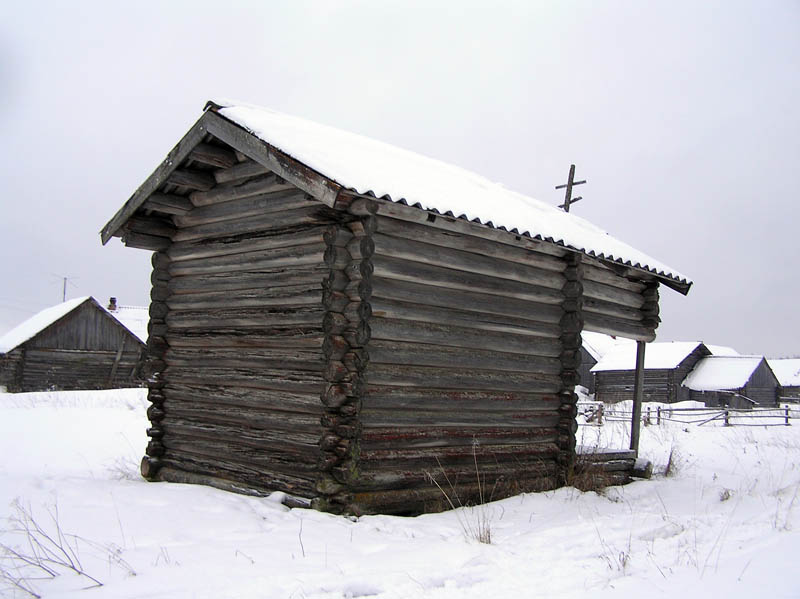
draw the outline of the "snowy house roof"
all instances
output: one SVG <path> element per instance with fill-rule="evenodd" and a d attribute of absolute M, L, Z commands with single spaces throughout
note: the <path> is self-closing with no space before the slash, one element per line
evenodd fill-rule
<path fill-rule="evenodd" d="M 700 360 L 693 370 L 686 377 L 682 385 L 696 391 L 728 390 L 739 389 L 745 386 L 760 363 L 765 359 L 761 356 L 718 356 L 714 355 Z"/>
<path fill-rule="evenodd" d="M 132 333 L 144 343 L 146 343 L 148 335 L 149 311 L 147 307 L 129 306 L 118 305 L 114 311 L 106 310 L 116 319 Z"/>
<path fill-rule="evenodd" d="M 8 353 L 66 315 L 85 302 L 93 299 L 88 296 L 73 299 L 45 309 L 19 324 L 0 338 L 0 353 Z"/>
<path fill-rule="evenodd" d="M 645 355 L 645 369 L 674 369 L 690 354 L 701 345 L 707 348 L 713 355 L 739 355 L 734 349 L 722 346 L 708 345 L 698 341 L 684 342 L 659 342 L 647 344 Z M 617 370 L 635 370 L 636 358 L 636 343 L 622 343 L 614 346 L 590 371 L 595 372 Z"/>
<path fill-rule="evenodd" d="M 340 191 L 377 198 L 507 231 L 514 235 L 548 241 L 608 261 L 654 274 L 666 284 L 682 293 L 687 293 L 692 282 L 676 270 L 619 240 L 580 217 L 516 192 L 464 169 L 349 132 L 251 105 L 227 102 L 209 102 L 205 116 L 197 124 L 196 140 L 217 125 L 214 120 L 221 118 L 306 167 L 302 177 L 307 183 L 321 175 L 323 179 L 309 184 L 309 194 L 332 206 Z M 157 175 L 148 180 L 105 227 L 102 232 L 103 243 L 107 242 L 148 197 L 178 165 L 187 145 L 182 141 L 164 162 Z"/>
<path fill-rule="evenodd" d="M 36 336 L 45 329 L 58 321 L 86 302 L 93 302 L 99 309 L 103 308 L 92 296 L 84 296 L 61 303 L 43 310 L 21 323 L 0 338 L 0 354 L 9 352 Z M 147 337 L 147 324 L 149 317 L 147 308 L 120 307 L 123 311 L 119 313 L 106 312 L 114 316 L 117 321 L 145 344 Z"/>
<path fill-rule="evenodd" d="M 795 358 L 793 359 L 768 359 L 767 362 L 778 380 L 780 385 L 784 387 L 795 386 L 800 386 L 800 359 Z"/>
<path fill-rule="evenodd" d="M 590 331 L 582 331 L 581 335 L 583 348 L 598 362 L 618 344 L 631 344 L 635 347 L 635 341 L 628 339 Z"/>

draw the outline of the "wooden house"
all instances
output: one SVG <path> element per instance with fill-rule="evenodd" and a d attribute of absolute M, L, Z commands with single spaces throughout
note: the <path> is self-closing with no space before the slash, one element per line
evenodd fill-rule
<path fill-rule="evenodd" d="M 715 356 L 703 358 L 687 376 L 682 386 L 690 392 L 690 400 L 705 402 L 706 406 L 727 406 L 737 408 L 768 407 L 777 405 L 778 391 L 778 381 L 764 357 L 758 356 Z"/>
<path fill-rule="evenodd" d="M 145 343 L 91 297 L 82 297 L 45 309 L 13 329 L 0 338 L 0 384 L 11 392 L 60 390 L 125 388 L 142 385 L 137 370 L 144 353 Z"/>
<path fill-rule="evenodd" d="M 691 284 L 685 277 L 580 219 L 463 170 L 372 140 L 257 107 L 209 104 L 199 120 L 101 231 L 103 243 L 115 235 L 130 246 L 154 251 L 148 347 L 150 440 L 141 470 L 147 479 L 201 483 L 244 492 L 283 491 L 332 512 L 417 512 L 441 507 L 442 495 L 430 479 L 446 474 L 463 501 L 477 496 L 476 464 L 492 497 L 565 484 L 575 456 L 575 394 L 582 329 L 652 341 L 659 321 L 658 288 L 661 284 L 686 294 Z"/>
<path fill-rule="evenodd" d="M 643 381 L 643 401 L 673 403 L 690 399 L 690 390 L 682 386 L 684 379 L 701 359 L 714 353 L 726 355 L 735 354 L 735 350 L 718 346 L 710 346 L 698 341 L 693 342 L 667 342 L 653 343 L 648 345 L 644 366 Z M 632 399 L 635 375 L 636 347 L 630 344 L 620 343 L 608 352 L 603 357 L 591 370 L 595 378 L 595 400 L 610 403 Z"/>
<path fill-rule="evenodd" d="M 793 359 L 768 359 L 767 361 L 770 368 L 778 380 L 779 386 L 779 401 L 784 401 L 795 402 L 800 401 L 800 359 L 795 358 Z"/>
<path fill-rule="evenodd" d="M 579 369 L 580 384 L 587 389 L 590 394 L 595 393 L 595 376 L 592 372 L 592 368 L 610 351 L 619 343 L 631 342 L 630 340 L 618 338 L 600 333 L 595 333 L 588 331 L 582 331 L 581 362 Z M 635 343 L 633 343 L 633 351 L 635 351 Z"/>

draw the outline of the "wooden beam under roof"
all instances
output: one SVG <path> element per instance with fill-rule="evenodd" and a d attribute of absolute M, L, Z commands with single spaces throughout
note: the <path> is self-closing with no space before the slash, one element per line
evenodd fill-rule
<path fill-rule="evenodd" d="M 124 223 L 138 210 L 148 197 L 166 182 L 169 177 L 188 156 L 197 145 L 202 142 L 207 132 L 207 123 L 210 113 L 205 113 L 190 129 L 155 170 L 143 183 L 108 223 L 101 229 L 101 239 L 103 244 L 107 243 L 110 238 L 118 234 Z"/>

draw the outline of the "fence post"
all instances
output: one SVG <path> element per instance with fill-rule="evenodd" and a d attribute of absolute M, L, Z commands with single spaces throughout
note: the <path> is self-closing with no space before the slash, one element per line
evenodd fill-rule
<path fill-rule="evenodd" d="M 601 403 L 598 408 L 596 414 L 597 412 L 597 419 L 598 425 L 602 426 L 603 424 L 604 406 L 605 405 Z"/>
<path fill-rule="evenodd" d="M 661 407 L 659 406 L 657 406 L 657 425 L 661 425 Z"/>
<path fill-rule="evenodd" d="M 724 412 L 724 426 L 729 426 L 729 411 L 726 409 Z"/>
<path fill-rule="evenodd" d="M 789 418 L 790 420 L 790 416 L 789 405 L 785 406 L 785 425 L 788 426 L 790 425 Z"/>
<path fill-rule="evenodd" d="M 646 412 L 646 414 L 644 424 L 647 426 L 651 425 L 651 408 L 652 407 L 648 406 Z"/>

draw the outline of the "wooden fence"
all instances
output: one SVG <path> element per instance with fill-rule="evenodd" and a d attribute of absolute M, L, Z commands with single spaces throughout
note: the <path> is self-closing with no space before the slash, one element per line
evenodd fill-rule
<path fill-rule="evenodd" d="M 703 426 L 790 426 L 793 419 L 800 419 L 800 406 L 792 406 L 786 405 L 773 408 L 757 408 L 741 409 L 720 407 L 681 408 L 661 405 L 651 406 L 644 405 L 642 412 L 642 422 L 645 426 L 672 423 Z M 578 403 L 578 424 L 585 426 L 602 426 L 604 422 L 623 421 L 631 422 L 632 411 L 621 406 L 605 405 L 601 402 L 583 401 Z"/>

